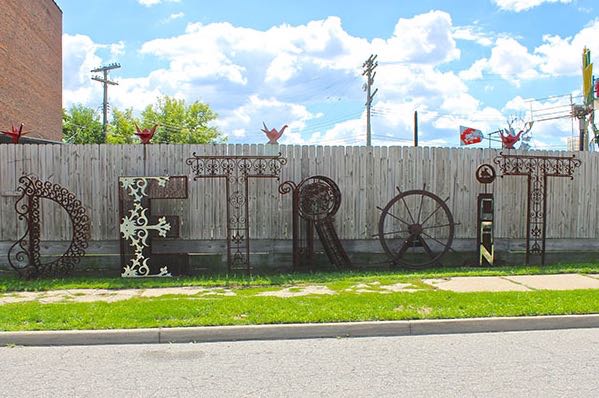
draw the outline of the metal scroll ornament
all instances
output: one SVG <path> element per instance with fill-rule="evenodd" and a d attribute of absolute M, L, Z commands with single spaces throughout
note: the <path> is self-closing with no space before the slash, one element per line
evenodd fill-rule
<path fill-rule="evenodd" d="M 188 255 L 184 253 L 152 253 L 152 241 L 157 238 L 179 238 L 180 219 L 176 216 L 152 215 L 152 199 L 186 199 L 188 195 L 187 176 L 158 176 L 156 177 L 119 177 L 121 252 L 122 269 L 121 276 L 127 278 L 156 277 L 169 277 L 189 274 L 189 264 Z"/>
<path fill-rule="evenodd" d="M 574 178 L 574 172 L 582 163 L 580 159 L 576 159 L 573 155 L 568 157 L 548 156 L 518 155 L 505 154 L 501 152 L 494 160 L 503 176 L 526 176 L 528 180 L 528 190 L 527 213 L 526 264 L 529 264 L 531 255 L 539 255 L 541 259 L 541 264 L 545 265 L 546 224 L 547 214 L 547 181 L 549 177 L 565 177 Z"/>
<path fill-rule="evenodd" d="M 8 260 L 11 267 L 17 271 L 21 277 L 30 279 L 45 276 L 62 276 L 70 274 L 85 253 L 90 235 L 90 229 L 89 218 L 84 207 L 74 194 L 58 184 L 40 180 L 33 176 L 24 176 L 19 179 L 20 185 L 17 189 L 22 193 L 15 205 L 15 210 L 20 220 L 26 220 L 26 230 L 20 239 L 12 245 L 8 252 Z M 71 242 L 66 252 L 55 260 L 47 263 L 42 263 L 40 252 L 41 235 L 40 199 L 48 199 L 60 205 L 69 215 L 72 226 L 72 234 Z"/>
<path fill-rule="evenodd" d="M 210 178 L 224 179 L 226 184 L 227 218 L 227 251 L 228 271 L 242 270 L 251 275 L 252 267 L 250 263 L 250 243 L 249 234 L 250 226 L 249 203 L 249 178 L 274 178 L 278 180 L 283 165 L 287 164 L 287 159 L 282 157 L 280 153 L 276 156 L 200 156 L 193 152 L 193 157 L 187 159 L 186 164 L 190 167 L 194 180 Z"/>

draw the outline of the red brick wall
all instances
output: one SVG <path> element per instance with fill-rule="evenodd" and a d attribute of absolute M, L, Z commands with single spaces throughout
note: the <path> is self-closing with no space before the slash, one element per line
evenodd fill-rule
<path fill-rule="evenodd" d="M 31 131 L 29 136 L 45 138 L 53 140 L 61 140 L 62 130 L 62 12 L 52 0 L 0 0 L 0 129 L 4 130 L 15 124 L 25 123 L 25 130 Z"/>

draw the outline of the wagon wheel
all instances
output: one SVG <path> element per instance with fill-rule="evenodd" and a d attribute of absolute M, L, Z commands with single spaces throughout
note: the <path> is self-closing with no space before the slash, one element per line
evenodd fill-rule
<path fill-rule="evenodd" d="M 455 223 L 446 202 L 434 194 L 424 190 L 413 190 L 401 193 L 395 197 L 383 208 L 378 207 L 382 212 L 379 221 L 379 239 L 384 250 L 391 258 L 394 265 L 400 265 L 412 269 L 424 268 L 433 265 L 439 265 L 439 260 L 450 248 L 453 240 Z"/>

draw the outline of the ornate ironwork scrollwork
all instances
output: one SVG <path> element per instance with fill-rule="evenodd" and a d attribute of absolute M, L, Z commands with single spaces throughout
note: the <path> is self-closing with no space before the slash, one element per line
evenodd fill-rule
<path fill-rule="evenodd" d="M 527 265 L 531 254 L 540 255 L 542 266 L 545 262 L 546 221 L 547 215 L 546 209 L 547 203 L 547 177 L 568 177 L 573 180 L 575 169 L 581 166 L 582 160 L 576 159 L 574 155 L 567 157 L 505 154 L 501 151 L 499 156 L 494 159 L 494 163 L 498 166 L 502 176 L 528 176 L 527 227 L 527 244 L 526 261 Z"/>
<path fill-rule="evenodd" d="M 20 239 L 12 245 L 8 252 L 8 261 L 12 268 L 16 270 L 22 278 L 35 278 L 45 276 L 61 276 L 69 274 L 80 261 L 85 254 L 90 236 L 90 223 L 86 211 L 81 202 L 75 195 L 61 185 L 41 180 L 34 176 L 22 176 L 19 180 L 20 185 L 17 189 L 22 193 L 14 206 L 20 220 L 26 220 L 26 229 Z M 60 205 L 69 215 L 72 226 L 72 234 L 71 242 L 67 250 L 56 260 L 42 264 L 40 252 L 41 235 L 40 214 L 40 199 L 48 199 Z"/>
<path fill-rule="evenodd" d="M 201 156 L 194 152 L 192 157 L 187 159 L 186 163 L 190 168 L 195 180 L 206 178 L 224 178 L 227 185 L 226 191 L 228 195 L 227 199 L 227 248 L 228 270 L 243 270 L 250 274 L 252 269 L 250 264 L 249 219 L 248 178 L 274 178 L 278 180 L 282 167 L 287 164 L 287 159 L 282 157 L 280 153 L 276 156 Z"/>

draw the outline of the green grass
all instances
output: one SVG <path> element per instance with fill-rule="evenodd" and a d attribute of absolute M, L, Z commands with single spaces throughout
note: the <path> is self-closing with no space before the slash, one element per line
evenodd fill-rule
<path fill-rule="evenodd" d="M 386 284 L 401 282 L 411 282 L 423 278 L 437 278 L 457 276 L 492 276 L 538 274 L 581 273 L 599 273 L 599 264 L 590 263 L 588 264 L 559 264 L 542 267 L 536 266 L 512 266 L 485 268 L 462 267 L 458 268 L 444 268 L 415 271 L 398 270 L 394 271 L 356 271 L 352 272 L 299 274 L 265 275 L 248 277 L 244 276 L 229 276 L 225 275 L 178 278 L 133 279 L 92 277 L 73 277 L 61 279 L 46 279 L 30 281 L 26 281 L 10 276 L 0 276 L 0 293 L 23 291 L 41 291 L 61 289 L 92 288 L 112 289 L 187 286 L 222 287 L 262 287 L 312 283 L 329 284 L 333 287 L 347 286 L 359 282 L 366 283 L 376 281 Z"/>
<path fill-rule="evenodd" d="M 256 324 L 422 319 L 461 318 L 503 316 L 583 314 L 599 313 L 599 290 L 509 292 L 455 293 L 436 290 L 422 283 L 421 279 L 460 276 L 474 276 L 573 273 L 599 273 L 599 264 L 561 264 L 543 267 L 453 268 L 420 271 L 320 273 L 246 277 L 240 276 L 225 276 L 159 279 L 92 278 L 88 277 L 26 281 L 11 277 L 0 278 L 0 293 L 12 295 L 20 291 L 45 291 L 58 289 L 97 288 L 113 289 L 182 286 L 212 287 L 221 292 L 226 288 L 234 290 L 237 296 L 180 296 L 172 295 L 154 298 L 137 298 L 112 303 L 98 302 L 87 303 L 67 302 L 44 304 L 33 302 L 0 305 L 0 331 L 135 328 Z M 260 292 L 276 290 L 286 287 L 295 292 L 303 285 L 324 285 L 338 293 L 331 296 L 311 296 L 284 298 L 256 296 Z M 367 284 L 372 291 L 381 290 L 380 285 L 399 283 L 409 283 L 420 291 L 413 293 L 401 292 L 388 294 L 372 293 L 360 293 L 345 290 L 358 284 Z"/>
<path fill-rule="evenodd" d="M 460 318 L 502 316 L 582 314 L 599 313 L 599 291 L 594 290 L 478 293 L 455 293 L 440 291 L 425 290 L 416 293 L 370 294 L 341 293 L 335 296 L 313 296 L 289 298 L 263 297 L 244 295 L 233 297 L 175 297 L 147 299 L 134 299 L 112 303 L 68 303 L 42 304 L 34 302 L 0 305 L 0 331 L 88 329 L 139 328 L 290 323 L 422 319 Z"/>

